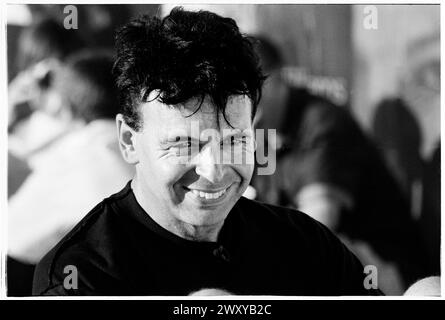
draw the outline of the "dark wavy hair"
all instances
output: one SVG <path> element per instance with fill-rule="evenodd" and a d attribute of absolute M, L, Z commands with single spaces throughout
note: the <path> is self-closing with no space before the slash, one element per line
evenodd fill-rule
<path fill-rule="evenodd" d="M 191 12 L 176 6 L 164 19 L 145 15 L 133 20 L 119 29 L 116 35 L 116 51 L 117 55 L 113 70 L 120 96 L 120 106 L 125 120 L 133 129 L 138 130 L 142 127 L 139 111 L 139 105 L 147 100 L 150 93 L 154 90 L 159 90 L 158 100 L 169 105 L 183 103 L 192 98 L 199 98 L 201 103 L 195 112 L 200 108 L 204 97 L 209 96 L 216 107 L 217 112 L 221 112 L 226 120 L 225 109 L 229 95 L 247 95 L 253 103 L 252 118 L 260 101 L 262 85 L 265 77 L 259 64 L 259 59 L 253 48 L 253 39 L 240 33 L 235 21 L 207 11 Z"/>

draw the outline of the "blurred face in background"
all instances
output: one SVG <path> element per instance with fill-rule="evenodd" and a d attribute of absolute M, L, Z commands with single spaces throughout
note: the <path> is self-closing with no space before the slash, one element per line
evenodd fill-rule
<path fill-rule="evenodd" d="M 54 78 L 61 68 L 61 62 L 53 58 L 40 61 L 21 72 L 10 82 L 8 89 L 8 102 L 13 113 L 21 113 L 20 108 L 25 105 L 31 109 L 26 112 L 41 111 L 48 115 L 57 117 L 64 108 L 60 95 L 54 88 Z"/>
<path fill-rule="evenodd" d="M 250 99 L 244 96 L 231 96 L 228 101 L 226 109 L 226 119 L 235 129 L 231 128 L 221 113 L 217 113 L 210 99 L 206 98 L 198 111 L 199 99 L 193 99 L 179 106 L 168 106 L 156 100 L 143 104 L 140 108 L 144 126 L 138 131 L 132 131 L 134 151 L 131 151 L 131 159 L 136 165 L 136 178 L 134 182 L 135 193 L 144 208 L 153 208 L 162 213 L 158 218 L 167 229 L 174 229 L 176 225 L 181 224 L 196 226 L 211 226 L 221 224 L 248 186 L 253 172 L 253 163 L 236 164 L 221 160 L 221 153 L 227 160 L 236 145 L 236 152 L 244 152 L 253 155 L 253 143 L 251 114 L 252 106 Z M 195 125 L 199 125 L 199 132 L 193 129 Z M 193 150 L 192 144 L 199 147 Z M 151 215 L 157 212 L 147 212 Z"/>
<path fill-rule="evenodd" d="M 56 60 L 51 60 L 47 61 L 43 61 L 36 67 L 41 69 L 40 76 L 37 80 L 39 88 L 39 92 L 38 99 L 36 99 L 34 109 L 42 111 L 52 116 L 58 116 L 66 107 L 64 104 L 63 98 L 56 88 L 54 83 L 57 73 L 60 73 L 62 66 L 60 61 Z"/>
<path fill-rule="evenodd" d="M 406 67 L 400 80 L 400 85 L 401 95 L 406 102 L 411 111 L 415 114 L 419 122 L 423 135 L 421 153 L 425 158 L 429 158 L 440 137 L 440 41 L 438 37 L 430 39 L 427 43 L 413 44 L 406 57 Z"/>
<path fill-rule="evenodd" d="M 288 87 L 280 75 L 280 69 L 275 69 L 270 72 L 268 77 L 265 82 L 263 88 L 261 100 L 258 109 L 258 116 L 257 114 L 258 127 L 266 129 L 279 129 L 284 116 L 288 91 Z"/>

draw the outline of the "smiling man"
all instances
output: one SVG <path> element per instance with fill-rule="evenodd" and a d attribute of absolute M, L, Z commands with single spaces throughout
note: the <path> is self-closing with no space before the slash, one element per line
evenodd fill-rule
<path fill-rule="evenodd" d="M 202 292 L 273 295 L 360 295 L 376 293 L 366 281 L 360 261 L 326 228 L 301 212 L 259 203 L 242 197 L 253 175 L 254 141 L 252 122 L 261 94 L 264 77 L 250 39 L 242 35 L 234 21 L 205 11 L 191 12 L 176 8 L 165 19 L 143 16 L 125 25 L 117 34 L 117 56 L 114 69 L 121 97 L 122 112 L 117 117 L 120 149 L 125 160 L 136 167 L 136 175 L 123 190 L 101 202 L 39 263 L 35 276 L 33 292 L 37 295 L 187 295 Z"/>
<path fill-rule="evenodd" d="M 248 186 L 253 172 L 253 163 L 230 161 L 234 152 L 249 153 L 253 155 L 252 124 L 252 101 L 246 96 L 239 95 L 227 97 L 225 108 L 219 112 L 208 95 L 202 100 L 192 99 L 174 106 L 169 106 L 155 98 L 163 93 L 155 91 L 141 107 L 140 117 L 143 124 L 137 131 L 127 124 L 123 115 L 117 116 L 121 147 L 125 159 L 136 166 L 136 176 L 131 185 L 138 203 L 160 226 L 185 239 L 201 241 L 215 241 L 226 217 Z M 244 144 L 243 148 L 235 148 L 235 144 Z"/>

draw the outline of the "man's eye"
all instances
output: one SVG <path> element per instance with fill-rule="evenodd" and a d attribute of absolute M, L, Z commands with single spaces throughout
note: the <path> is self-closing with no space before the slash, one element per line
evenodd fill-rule
<path fill-rule="evenodd" d="M 231 137 L 229 141 L 230 145 L 234 145 L 245 144 L 246 142 L 246 137 L 234 138 L 236 137 Z"/>
<path fill-rule="evenodd" d="M 221 142 L 221 146 L 233 146 L 238 144 L 239 143 L 238 140 L 233 137 L 230 138 L 222 141 Z"/>
<path fill-rule="evenodd" d="M 190 141 L 185 141 L 174 144 L 170 148 L 170 150 L 176 154 L 178 156 L 190 156 L 193 151 L 192 146 L 192 142 Z"/>
<path fill-rule="evenodd" d="M 190 148 L 192 145 L 191 141 L 186 141 L 177 145 L 176 146 L 176 147 L 183 148 Z"/>
<path fill-rule="evenodd" d="M 177 137 L 175 142 L 171 143 L 171 148 L 176 149 L 186 149 L 191 147 L 192 145 L 192 140 L 189 138 L 183 138 Z"/>

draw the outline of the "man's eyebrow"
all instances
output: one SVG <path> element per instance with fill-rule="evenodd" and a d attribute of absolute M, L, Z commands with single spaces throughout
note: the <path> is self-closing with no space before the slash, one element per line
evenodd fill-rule
<path fill-rule="evenodd" d="M 202 137 L 197 138 L 183 133 L 177 133 L 171 132 L 173 133 L 169 133 L 162 137 L 161 136 L 159 141 L 162 145 L 167 144 L 173 144 L 177 142 L 184 142 L 188 141 L 194 143 L 200 144 L 206 142 L 206 141 L 201 140 Z M 218 132 L 217 140 L 225 140 L 229 138 L 241 138 L 245 137 L 249 138 L 253 136 L 252 130 L 229 129 L 231 130 L 223 130 L 222 132 Z"/>
<path fill-rule="evenodd" d="M 178 142 L 191 141 L 198 140 L 188 135 L 183 135 L 177 134 L 179 135 L 172 134 L 170 134 L 166 136 L 161 138 L 161 142 L 170 143 Z"/>

